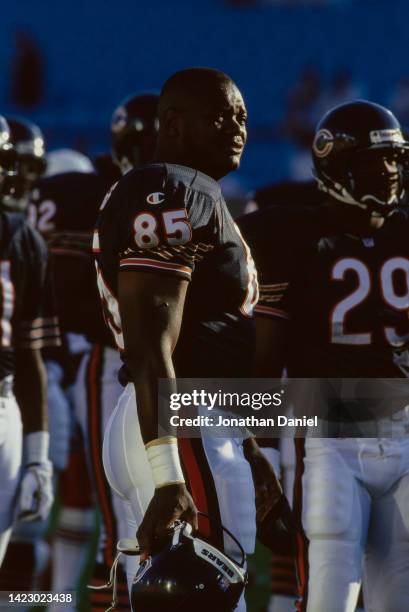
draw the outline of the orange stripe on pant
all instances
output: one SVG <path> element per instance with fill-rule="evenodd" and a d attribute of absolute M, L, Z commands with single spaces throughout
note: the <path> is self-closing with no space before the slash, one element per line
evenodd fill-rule
<path fill-rule="evenodd" d="M 203 517 L 199 517 L 199 530 L 202 536 L 206 538 L 222 550 L 224 550 L 224 543 L 219 504 L 213 477 L 203 446 L 203 441 L 199 438 L 182 438 L 178 440 L 178 446 L 186 480 L 193 499 L 199 511 L 203 512 L 209 515 L 209 520 Z"/>

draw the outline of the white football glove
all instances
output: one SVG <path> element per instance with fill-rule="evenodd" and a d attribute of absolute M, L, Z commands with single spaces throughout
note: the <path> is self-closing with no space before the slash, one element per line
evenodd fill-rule
<path fill-rule="evenodd" d="M 25 468 L 20 486 L 18 501 L 18 519 L 22 521 L 27 522 L 46 519 L 50 511 L 54 498 L 53 491 L 52 468 L 52 462 L 48 461 L 37 464 L 28 464 Z"/>
<path fill-rule="evenodd" d="M 17 519 L 27 522 L 46 519 L 48 515 L 52 505 L 54 497 L 53 492 L 52 465 L 48 458 L 49 442 L 49 433 L 45 431 L 37 431 L 26 435 L 24 439 L 24 456 L 26 465 L 24 469 L 18 495 L 17 512 Z"/>

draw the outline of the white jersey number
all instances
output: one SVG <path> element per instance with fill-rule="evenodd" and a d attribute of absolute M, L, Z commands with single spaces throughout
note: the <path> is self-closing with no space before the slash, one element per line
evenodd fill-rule
<path fill-rule="evenodd" d="M 35 203 L 30 203 L 28 209 L 28 219 L 31 225 L 41 233 L 44 234 L 53 231 L 55 228 L 54 218 L 57 211 L 57 207 L 54 201 L 50 200 L 44 200 L 38 207 Z"/>
<path fill-rule="evenodd" d="M 162 213 L 161 217 L 167 244 L 172 245 L 176 245 L 185 244 L 191 240 L 192 233 L 190 223 L 185 209 L 174 209 Z M 158 230 L 158 223 L 157 219 L 152 213 L 146 212 L 141 212 L 136 217 L 133 224 L 134 234 L 134 239 L 138 247 L 143 249 L 154 248 L 159 245 L 160 241 Z"/>
<path fill-rule="evenodd" d="M 352 334 L 346 332 L 346 321 L 348 313 L 366 300 L 372 287 L 371 273 L 367 266 L 360 260 L 353 258 L 343 258 L 334 265 L 331 274 L 331 279 L 336 281 L 343 280 L 347 274 L 352 272 L 356 278 L 356 289 L 336 305 L 332 312 L 331 319 L 331 342 L 335 344 L 358 345 L 369 345 L 373 339 L 370 331 Z M 382 296 L 386 304 L 398 311 L 409 311 L 409 259 L 402 257 L 395 257 L 385 261 L 380 270 L 379 279 Z M 384 327 L 385 338 L 393 346 L 399 347 L 409 340 L 409 335 L 399 336 L 394 327 Z M 403 292 L 398 293 L 395 287 L 394 278 L 396 274 L 403 275 L 405 288 Z"/>

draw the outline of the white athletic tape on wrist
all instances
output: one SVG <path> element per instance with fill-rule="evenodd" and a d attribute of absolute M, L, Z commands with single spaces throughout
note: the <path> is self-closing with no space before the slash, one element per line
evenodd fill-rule
<path fill-rule="evenodd" d="M 177 439 L 173 437 L 166 437 L 153 440 L 146 445 L 146 450 L 148 459 L 151 466 L 155 487 L 159 488 L 167 485 L 181 483 L 185 482 L 181 466 L 178 452 Z"/>
<path fill-rule="evenodd" d="M 45 431 L 38 431 L 25 435 L 24 440 L 25 464 L 40 463 L 44 463 L 48 461 L 49 455 L 49 433 Z"/>

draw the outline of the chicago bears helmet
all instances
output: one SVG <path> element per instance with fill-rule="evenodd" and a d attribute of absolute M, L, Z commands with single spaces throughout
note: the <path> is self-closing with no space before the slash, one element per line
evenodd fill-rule
<path fill-rule="evenodd" d="M 11 136 L 9 124 L 4 117 L 0 115 L 0 176 L 1 178 L 0 183 L 1 187 L 0 190 L 2 190 L 5 177 L 14 175 L 16 172 L 16 158 L 14 149 L 11 140 Z"/>
<path fill-rule="evenodd" d="M 382 106 L 368 101 L 359 100 L 337 106 L 325 114 L 317 126 L 312 147 L 312 154 L 314 166 L 314 173 L 320 189 L 342 202 L 359 206 L 378 215 L 387 215 L 393 207 L 402 203 L 404 196 L 404 172 L 409 160 L 408 151 L 409 145 L 402 132 L 401 126 L 392 112 Z"/>
<path fill-rule="evenodd" d="M 29 201 L 29 197 L 33 184 L 46 170 L 45 147 L 43 134 L 38 126 L 28 120 L 20 118 L 6 118 L 10 129 L 10 142 L 13 148 L 15 159 L 15 171 L 5 179 L 1 192 L 1 204 L 5 207 L 11 210 L 24 210 L 27 206 Z"/>
<path fill-rule="evenodd" d="M 240 548 L 242 559 L 240 565 L 222 552 L 199 537 L 193 536 L 191 526 L 185 522 L 177 522 L 173 528 L 165 545 L 140 565 L 132 584 L 131 598 L 132 608 L 141 612 L 156 612 L 161 609 L 170 612 L 208 612 L 212 607 L 219 612 L 229 612 L 235 609 L 245 586 L 247 579 L 245 568 L 245 553 L 235 538 L 228 532 Z"/>
<path fill-rule="evenodd" d="M 157 107 L 159 96 L 153 93 L 144 93 L 126 98 L 116 109 L 113 114 L 111 123 L 112 153 L 113 160 L 120 168 L 123 174 L 133 167 L 150 162 L 153 157 L 159 126 Z"/>

